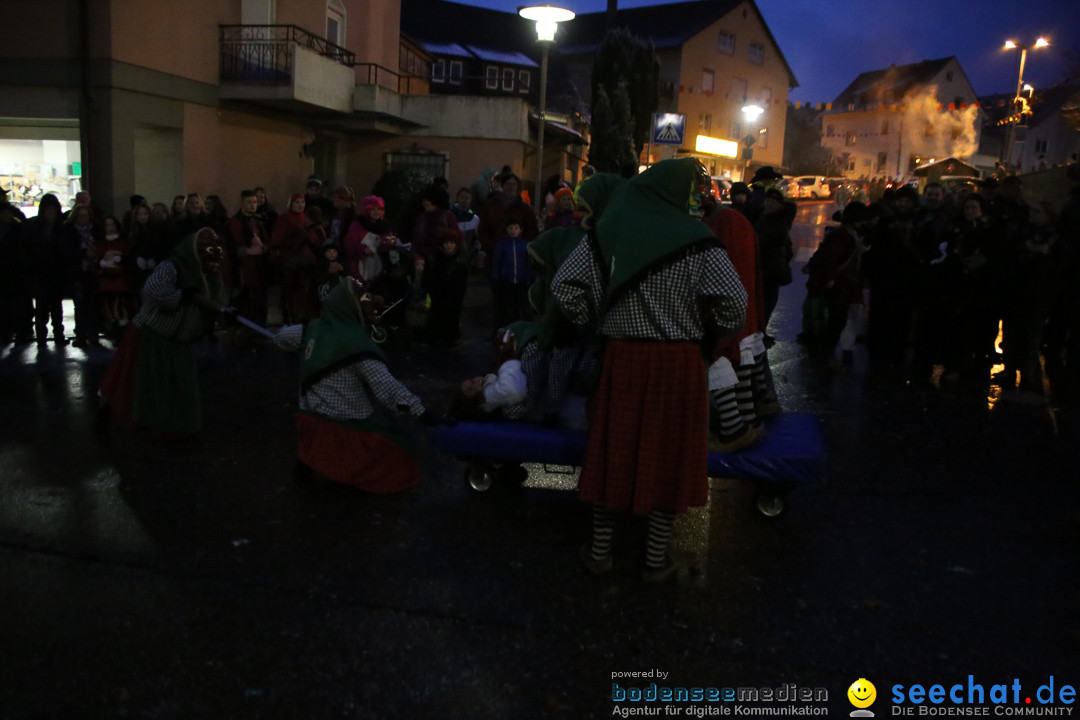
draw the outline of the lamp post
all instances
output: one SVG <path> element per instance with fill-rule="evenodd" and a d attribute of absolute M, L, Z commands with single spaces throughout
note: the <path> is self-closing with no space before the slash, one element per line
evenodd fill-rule
<path fill-rule="evenodd" d="M 1027 52 L 1031 49 L 1046 47 L 1051 43 L 1045 38 L 1040 36 L 1033 44 L 1022 45 L 1012 40 L 1006 40 L 1003 49 L 1010 50 L 1019 48 L 1021 52 L 1019 64 L 1018 80 L 1013 105 L 1017 113 L 1009 128 L 1007 135 L 1007 143 L 1003 149 L 1002 160 L 1007 166 L 1011 165 L 1012 147 L 1015 139 L 1014 135 L 1016 126 L 1022 122 L 1025 106 L 1022 94 L 1025 86 L 1023 78 Z"/>
<path fill-rule="evenodd" d="M 742 107 L 741 110 L 747 121 L 747 135 L 744 139 L 744 150 L 745 162 L 743 172 L 743 181 L 746 182 L 748 172 L 752 155 L 752 151 L 751 147 L 756 139 L 750 131 L 755 121 L 764 113 L 764 108 L 753 104 L 749 104 Z"/>
<path fill-rule="evenodd" d="M 558 23 L 569 21 L 575 17 L 575 13 L 566 9 L 548 5 L 519 8 L 519 15 L 528 20 L 534 21 L 538 41 L 541 45 L 542 55 L 537 139 L 535 201 L 538 217 L 542 214 L 544 200 L 542 186 L 544 134 L 546 119 L 546 92 L 549 49 L 553 45 Z"/>

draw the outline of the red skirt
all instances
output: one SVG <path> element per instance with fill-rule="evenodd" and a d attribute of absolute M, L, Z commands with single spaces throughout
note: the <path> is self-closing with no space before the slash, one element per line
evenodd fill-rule
<path fill-rule="evenodd" d="M 334 481 L 354 486 L 366 492 L 383 494 L 397 492 L 418 486 L 420 478 L 419 468 L 414 459 L 402 446 L 379 433 L 359 430 L 331 420 L 299 412 L 297 418 L 298 458 L 315 472 Z"/>
<path fill-rule="evenodd" d="M 140 330 L 133 324 L 129 324 L 123 334 L 116 351 L 99 385 L 99 396 L 109 403 L 114 417 L 125 420 L 131 417 L 135 394 L 140 342 Z"/>
<path fill-rule="evenodd" d="M 643 515 L 654 509 L 678 513 L 706 504 L 708 488 L 707 469 L 708 400 L 705 368 L 698 344 L 685 342 L 639 341 L 611 341 L 607 344 L 601 381 L 587 408 L 590 428 L 586 456 L 580 478 L 581 500 Z"/>

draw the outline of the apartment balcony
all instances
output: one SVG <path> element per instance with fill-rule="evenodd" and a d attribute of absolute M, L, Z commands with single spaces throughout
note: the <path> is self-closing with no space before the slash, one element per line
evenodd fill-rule
<path fill-rule="evenodd" d="M 338 113 L 350 113 L 353 107 L 355 54 L 301 28 L 293 25 L 219 25 L 220 65 L 219 69 L 220 95 L 222 99 L 251 102 L 293 112 L 309 112 L 316 109 Z"/>

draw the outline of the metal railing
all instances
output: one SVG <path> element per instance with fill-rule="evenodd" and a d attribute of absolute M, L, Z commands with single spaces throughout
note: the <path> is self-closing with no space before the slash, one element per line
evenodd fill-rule
<path fill-rule="evenodd" d="M 362 85 L 380 85 L 390 88 L 396 88 L 397 93 L 405 95 L 409 94 L 426 93 L 430 78 L 413 75 L 404 75 L 374 63 L 357 63 L 357 84 Z"/>
<path fill-rule="evenodd" d="M 322 56 L 350 67 L 355 65 L 355 54 L 295 25 L 219 25 L 219 73 L 221 81 L 273 86 L 289 84 L 290 80 L 293 46 L 306 47 Z"/>

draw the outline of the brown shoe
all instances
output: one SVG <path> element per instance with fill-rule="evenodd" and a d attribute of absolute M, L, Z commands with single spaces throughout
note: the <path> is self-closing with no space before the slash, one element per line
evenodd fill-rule
<path fill-rule="evenodd" d="M 744 425 L 740 431 L 731 437 L 711 436 L 707 445 L 709 450 L 725 453 L 733 453 L 752 445 L 758 438 L 758 431 L 754 428 L 762 425 L 759 423 L 753 427 Z"/>

